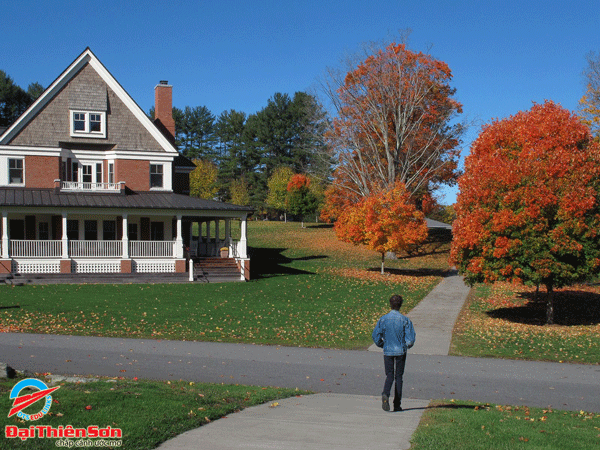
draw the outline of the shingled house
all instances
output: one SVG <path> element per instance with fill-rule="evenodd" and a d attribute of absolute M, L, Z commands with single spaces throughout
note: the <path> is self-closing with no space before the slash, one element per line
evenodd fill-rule
<path fill-rule="evenodd" d="M 142 110 L 88 48 L 56 79 L 19 119 L 0 135 L 0 273 L 22 274 L 31 273 L 138 273 L 185 272 L 190 269 L 185 259 L 190 256 L 218 257 L 220 248 L 226 247 L 240 269 L 240 280 L 248 276 L 249 263 L 246 238 L 247 218 L 252 208 L 189 197 L 189 174 L 194 165 L 180 155 L 172 142 L 175 128 L 172 116 L 172 87 L 163 81 L 155 87 L 155 122 L 151 121 Z M 231 240 L 233 226 L 240 227 L 237 241 Z"/>

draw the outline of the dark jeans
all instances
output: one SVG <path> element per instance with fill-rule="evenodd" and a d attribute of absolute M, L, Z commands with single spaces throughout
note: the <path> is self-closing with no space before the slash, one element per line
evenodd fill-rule
<path fill-rule="evenodd" d="M 406 360 L 406 354 L 402 355 L 396 356 L 388 356 L 384 355 L 384 366 L 386 377 L 382 394 L 390 397 L 392 384 L 395 380 L 395 394 L 393 402 L 394 408 L 400 407 L 402 397 L 403 377 Z"/>

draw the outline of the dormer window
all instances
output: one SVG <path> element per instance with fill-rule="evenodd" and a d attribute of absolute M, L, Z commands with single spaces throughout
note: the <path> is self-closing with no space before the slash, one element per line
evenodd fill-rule
<path fill-rule="evenodd" d="M 75 111 L 71 111 L 71 136 L 76 137 L 89 137 L 102 138 L 106 137 L 106 112 Z"/>

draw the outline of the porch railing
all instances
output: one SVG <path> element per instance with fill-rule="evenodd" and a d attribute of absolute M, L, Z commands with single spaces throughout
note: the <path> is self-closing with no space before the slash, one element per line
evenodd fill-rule
<path fill-rule="evenodd" d="M 123 250 L 122 241 L 107 241 L 73 240 L 69 242 L 69 255 L 73 257 L 117 257 L 122 256 Z"/>
<path fill-rule="evenodd" d="M 85 182 L 63 181 L 61 183 L 61 190 L 70 191 L 95 191 L 93 192 L 102 191 L 119 191 L 121 188 L 121 183 L 105 183 Z"/>
<path fill-rule="evenodd" d="M 62 240 L 42 240 L 38 241 L 30 240 L 11 240 L 9 248 L 11 257 L 60 257 L 62 254 Z"/>
<path fill-rule="evenodd" d="M 123 240 L 70 240 L 68 244 L 68 257 L 86 257 L 95 258 L 110 257 L 119 258 L 123 256 Z M 10 240 L 8 247 L 10 257 L 33 258 L 43 258 L 47 257 L 62 258 L 63 254 L 62 248 L 63 240 Z M 129 250 L 128 254 L 130 258 L 151 257 L 174 258 L 176 254 L 176 241 L 129 241 Z M 230 250 L 230 257 L 240 257 L 240 241 L 231 241 L 229 247 L 225 241 L 199 242 L 195 239 L 190 247 L 190 253 L 194 256 L 198 255 L 207 256 L 218 256 L 219 247 L 228 246 Z M 0 241 L 0 253 L 2 243 Z"/>
<path fill-rule="evenodd" d="M 175 241 L 129 241 L 129 247 L 130 257 L 145 257 L 149 256 L 156 257 L 174 257 Z"/>

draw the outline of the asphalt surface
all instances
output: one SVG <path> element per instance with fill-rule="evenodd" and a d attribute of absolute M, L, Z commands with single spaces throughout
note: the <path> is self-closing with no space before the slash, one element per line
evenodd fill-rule
<path fill-rule="evenodd" d="M 316 392 L 376 396 L 380 395 L 384 377 L 382 355 L 375 352 L 196 342 L 162 341 L 131 339 L 3 333 L 0 337 L 0 353 L 2 360 L 17 369 L 60 374 L 90 374 L 115 377 L 119 376 L 166 380 L 170 379 L 298 388 Z M 600 412 L 600 366 L 424 355 L 408 354 L 404 382 L 404 397 L 418 399 L 451 398 L 487 402 Z"/>
<path fill-rule="evenodd" d="M 409 352 L 404 380 L 403 413 L 382 412 L 380 395 L 384 377 L 382 356 L 378 349 L 355 351 L 214 343 L 6 333 L 0 334 L 0 360 L 16 369 L 70 375 L 94 375 L 167 380 L 176 379 L 195 381 L 298 388 L 319 393 L 251 408 L 186 433 L 164 443 L 160 448 L 164 450 L 179 449 L 299 448 L 326 449 L 410 448 L 409 441 L 430 399 L 449 398 L 512 405 L 524 405 L 600 413 L 600 366 L 453 357 L 447 356 L 452 328 L 469 291 L 456 274 L 445 279 L 409 315 L 414 323 L 417 336 L 415 347 Z"/>

